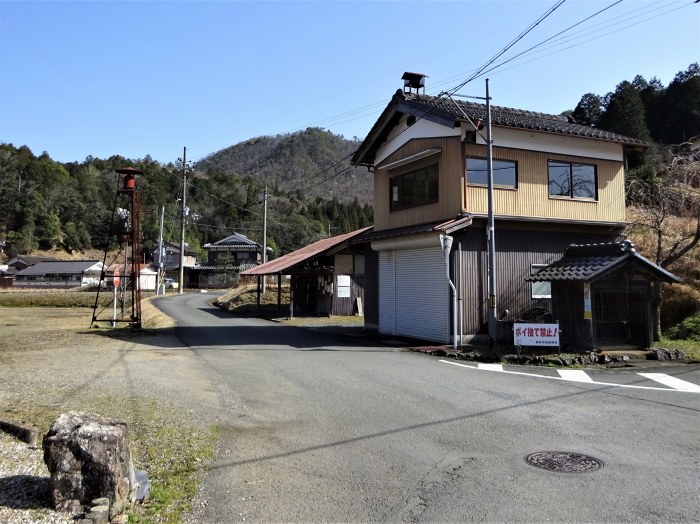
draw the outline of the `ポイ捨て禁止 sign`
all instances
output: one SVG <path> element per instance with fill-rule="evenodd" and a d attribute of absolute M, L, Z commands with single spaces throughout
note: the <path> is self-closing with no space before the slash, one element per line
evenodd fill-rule
<path fill-rule="evenodd" d="M 559 324 L 537 324 L 515 323 L 513 327 L 514 337 L 514 346 L 559 346 Z"/>

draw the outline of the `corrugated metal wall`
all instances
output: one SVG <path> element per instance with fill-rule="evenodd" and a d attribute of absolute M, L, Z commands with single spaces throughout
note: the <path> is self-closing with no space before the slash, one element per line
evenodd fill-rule
<path fill-rule="evenodd" d="M 553 226 L 540 225 L 539 230 L 532 231 L 514 226 L 510 229 L 497 222 L 495 231 L 496 259 L 497 314 L 500 318 L 505 310 L 509 311 L 508 319 L 522 318 L 529 309 L 537 306 L 552 311 L 551 299 L 531 299 L 531 283 L 524 280 L 530 273 L 530 264 L 548 264 L 560 258 L 568 245 L 573 243 L 582 244 L 614 241 L 620 236 L 614 231 L 586 232 L 582 230 L 567 231 Z M 462 304 L 464 335 L 474 334 L 485 329 L 487 318 L 487 267 L 485 221 L 478 221 L 455 236 L 455 241 L 461 245 L 462 255 L 462 266 L 457 278 Z"/>

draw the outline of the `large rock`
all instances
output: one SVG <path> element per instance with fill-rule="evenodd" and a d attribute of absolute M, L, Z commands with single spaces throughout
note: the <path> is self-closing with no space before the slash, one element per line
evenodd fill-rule
<path fill-rule="evenodd" d="M 127 425 L 125 422 L 105 419 L 94 413 L 70 412 L 62 415 L 54 421 L 49 431 L 43 438 L 44 461 L 48 467 L 50 474 L 50 492 L 54 507 L 58 510 L 81 513 L 83 508 L 96 498 L 107 497 L 110 501 L 109 520 L 122 513 L 136 488 L 136 484 L 129 446 Z"/>

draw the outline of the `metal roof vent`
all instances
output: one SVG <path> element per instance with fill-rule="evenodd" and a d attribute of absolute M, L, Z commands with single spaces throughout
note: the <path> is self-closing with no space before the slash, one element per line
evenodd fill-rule
<path fill-rule="evenodd" d="M 425 79 L 428 76 L 420 73 L 405 72 L 402 77 L 402 80 L 404 80 L 404 93 L 412 94 L 415 88 L 415 94 L 421 94 L 419 91 L 421 89 L 424 91 L 422 93 L 424 96 L 425 92 Z"/>

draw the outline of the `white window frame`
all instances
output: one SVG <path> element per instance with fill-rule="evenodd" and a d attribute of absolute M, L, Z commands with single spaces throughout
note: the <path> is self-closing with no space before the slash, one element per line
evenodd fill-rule
<path fill-rule="evenodd" d="M 533 281 L 531 284 L 531 299 L 551 299 L 551 282 L 547 281 L 543 281 L 537 282 Z M 530 275 L 533 276 L 543 268 L 548 266 L 548 264 L 534 264 L 534 263 L 530 265 Z M 544 293 L 545 289 L 547 290 L 547 293 Z"/>

